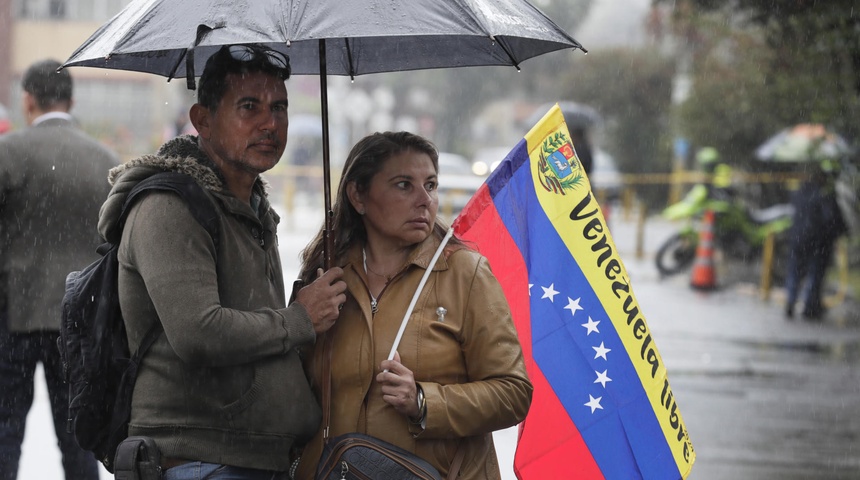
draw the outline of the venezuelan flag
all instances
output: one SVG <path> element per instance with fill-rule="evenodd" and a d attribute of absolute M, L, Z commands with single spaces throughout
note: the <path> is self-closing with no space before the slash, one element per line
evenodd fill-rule
<path fill-rule="evenodd" d="M 520 480 L 555 478 L 598 479 L 676 479 L 688 477 L 696 456 L 668 381 L 665 367 L 631 287 L 631 283 L 571 142 L 561 111 L 556 104 L 514 148 L 467 205 L 453 225 L 459 237 L 472 242 L 487 257 L 507 296 L 525 355 L 528 371 L 535 388 L 530 412 L 520 428 L 514 467 Z"/>

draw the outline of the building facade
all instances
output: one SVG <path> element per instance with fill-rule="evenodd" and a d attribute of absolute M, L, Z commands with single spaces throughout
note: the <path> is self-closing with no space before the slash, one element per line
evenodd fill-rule
<path fill-rule="evenodd" d="M 75 104 L 71 113 L 81 122 L 84 129 L 117 151 L 125 159 L 150 151 L 162 141 L 166 129 L 179 111 L 186 109 L 193 98 L 192 93 L 185 90 L 184 82 L 167 83 L 165 78 L 141 73 L 84 67 L 69 67 L 75 83 Z M 119 12 L 131 0 L 0 0 L 0 66 L 0 103 L 6 105 L 16 129 L 24 126 L 20 106 L 20 82 L 22 74 L 31 63 L 48 58 L 64 61 L 103 24 Z"/>

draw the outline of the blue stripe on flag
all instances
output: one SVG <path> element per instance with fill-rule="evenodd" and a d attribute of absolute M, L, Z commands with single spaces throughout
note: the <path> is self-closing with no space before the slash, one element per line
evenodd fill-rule
<path fill-rule="evenodd" d="M 487 182 L 498 212 L 528 265 L 531 288 L 531 326 L 534 358 L 582 435 L 597 463 L 606 478 L 642 478 L 628 440 L 640 450 L 636 456 L 650 478 L 671 478 L 679 476 L 674 461 L 657 464 L 649 460 L 671 458 L 671 452 L 637 374 L 619 337 L 594 291 L 538 201 L 528 163 L 527 146 L 523 139 Z M 597 372 L 605 372 L 610 379 L 605 388 L 595 381 L 598 377 Z M 552 302 L 548 298 L 542 299 L 545 286 L 557 291 Z M 602 346 L 610 351 L 606 355 L 608 360 L 598 357 L 594 347 Z M 589 316 L 596 322 L 598 331 L 587 335 Z M 593 411 L 586 403 L 599 397 L 601 408 Z M 576 303 L 584 309 L 574 311 Z M 629 422 L 625 428 L 622 419 Z"/>

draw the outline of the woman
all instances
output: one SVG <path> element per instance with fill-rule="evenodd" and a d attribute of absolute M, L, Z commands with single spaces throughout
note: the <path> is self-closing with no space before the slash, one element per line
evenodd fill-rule
<path fill-rule="evenodd" d="M 446 476 L 458 449 L 464 450 L 459 479 L 499 479 L 500 475 L 491 432 L 522 422 L 530 404 L 532 391 L 506 299 L 485 258 L 453 237 L 435 265 L 420 295 L 393 361 L 387 359 L 404 315 L 421 278 L 447 229 L 437 218 L 438 200 L 437 193 L 438 153 L 428 140 L 407 132 L 370 134 L 355 145 L 347 158 L 334 207 L 334 263 L 344 268 L 344 279 L 348 286 L 347 300 L 333 329 L 318 339 L 306 366 L 316 393 L 321 397 L 321 384 L 326 380 L 322 359 L 331 356 L 331 438 L 351 431 L 369 434 L 419 455 Z M 296 478 L 312 478 L 323 447 L 323 426 L 304 450 Z M 322 265 L 323 240 L 321 232 L 303 253 L 302 280 L 311 282 Z"/>

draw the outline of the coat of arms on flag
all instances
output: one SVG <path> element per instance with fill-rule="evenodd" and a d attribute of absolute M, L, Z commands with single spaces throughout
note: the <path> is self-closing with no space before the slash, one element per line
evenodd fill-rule
<path fill-rule="evenodd" d="M 528 371 L 535 388 L 531 410 L 521 427 L 514 467 L 520 480 L 553 478 L 610 479 L 675 479 L 688 477 L 696 456 L 667 377 L 666 369 L 634 294 L 630 280 L 571 142 L 560 109 L 556 105 L 512 150 L 456 219 L 453 227 L 460 238 L 474 243 L 480 252 L 487 257 L 508 298 L 524 352 Z"/>

